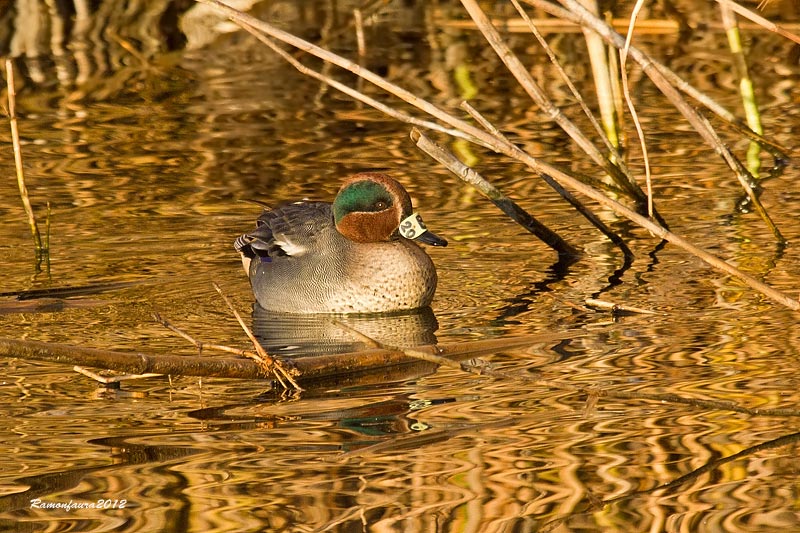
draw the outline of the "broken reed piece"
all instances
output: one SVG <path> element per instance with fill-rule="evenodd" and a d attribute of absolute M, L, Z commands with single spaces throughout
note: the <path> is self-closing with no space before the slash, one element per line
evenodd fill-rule
<path fill-rule="evenodd" d="M 610 311 L 614 314 L 649 314 L 649 315 L 664 314 L 655 311 L 607 301 L 591 298 L 587 298 L 583 301 L 588 307 L 603 310 Z"/>

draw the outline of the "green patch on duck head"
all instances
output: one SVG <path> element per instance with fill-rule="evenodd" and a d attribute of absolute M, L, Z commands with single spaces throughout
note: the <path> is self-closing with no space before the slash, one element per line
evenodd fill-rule
<path fill-rule="evenodd" d="M 394 203 L 392 196 L 385 186 L 377 182 L 365 180 L 353 182 L 339 192 L 333 204 L 334 221 L 338 224 L 345 215 L 353 213 L 373 213 L 382 211 L 392 208 Z"/>

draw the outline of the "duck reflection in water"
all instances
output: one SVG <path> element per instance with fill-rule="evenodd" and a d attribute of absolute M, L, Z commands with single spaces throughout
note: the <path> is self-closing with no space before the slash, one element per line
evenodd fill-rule
<path fill-rule="evenodd" d="M 268 311 L 255 304 L 253 315 L 253 331 L 258 340 L 271 355 L 305 356 L 353 352 L 372 347 L 369 342 L 361 339 L 347 328 L 351 328 L 366 336 L 388 346 L 412 347 L 437 343 L 435 332 L 438 328 L 438 322 L 432 310 L 428 307 L 408 312 L 384 315 L 295 315 Z"/>

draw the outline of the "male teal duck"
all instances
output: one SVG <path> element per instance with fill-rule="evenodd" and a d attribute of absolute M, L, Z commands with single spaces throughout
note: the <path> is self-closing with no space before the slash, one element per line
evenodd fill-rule
<path fill-rule="evenodd" d="M 426 307 L 432 302 L 437 283 L 437 274 L 432 260 L 414 241 L 436 246 L 447 246 L 447 241 L 426 230 L 419 215 L 413 213 L 410 197 L 400 183 L 384 174 L 368 172 L 354 175 L 344 182 L 332 204 L 320 202 L 295 202 L 273 210 L 267 208 L 258 219 L 256 229 L 237 238 L 235 243 L 258 304 L 268 311 L 291 313 L 386 313 Z"/>

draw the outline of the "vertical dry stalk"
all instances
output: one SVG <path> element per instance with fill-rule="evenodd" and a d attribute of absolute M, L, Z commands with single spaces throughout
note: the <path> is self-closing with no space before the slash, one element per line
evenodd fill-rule
<path fill-rule="evenodd" d="M 29 225 L 34 239 L 37 257 L 41 257 L 44 250 L 38 226 L 30 201 L 24 178 L 21 149 L 15 107 L 15 97 L 16 97 L 13 67 L 13 63 L 11 59 L 6 59 L 6 65 L 8 96 L 8 111 L 9 115 L 17 180 L 21 198 L 28 220 Z"/>
<path fill-rule="evenodd" d="M 611 70 L 608 60 L 606 46 L 601 37 L 596 33 L 587 28 L 582 28 L 589 55 L 602 123 L 607 137 L 616 148 L 620 149 L 620 142 L 618 130 L 618 118 L 616 114 L 616 107 L 614 93 L 612 89 L 612 77 L 617 77 L 617 72 Z M 589 10 L 599 16 L 600 12 L 597 0 L 578 0 Z"/>
<path fill-rule="evenodd" d="M 364 58 L 366 55 L 366 45 L 363 22 L 362 13 L 360 9 L 354 9 L 353 11 L 356 34 L 358 54 L 359 58 Z"/>
<path fill-rule="evenodd" d="M 782 244 L 786 242 L 781 233 L 764 208 L 754 190 L 755 184 L 751 174 L 720 138 L 710 122 L 685 100 L 678 90 L 664 75 L 647 54 L 631 45 L 629 52 L 630 58 L 640 64 L 643 71 L 661 92 L 689 123 L 707 144 L 712 147 L 715 153 L 720 156 L 735 174 L 741 186 L 747 194 L 755 210 L 770 229 L 778 242 Z M 559 0 L 566 10 L 557 9 L 557 16 L 562 17 L 584 26 L 588 26 L 608 41 L 619 47 L 623 47 L 625 40 L 603 21 L 584 8 L 577 0 Z M 525 0 L 550 12 L 548 4 L 532 0 Z M 462 0 L 463 4 L 469 0 Z"/>
<path fill-rule="evenodd" d="M 753 83 L 750 77 L 738 24 L 736 16 L 728 3 L 719 3 L 721 17 L 726 33 L 733 60 L 734 72 L 739 79 L 739 88 L 748 127 L 759 134 L 763 134 L 763 129 L 753 87 Z M 751 141 L 747 154 L 747 163 L 748 169 L 755 178 L 759 177 L 761 166 L 760 155 L 761 149 L 758 143 Z"/>

